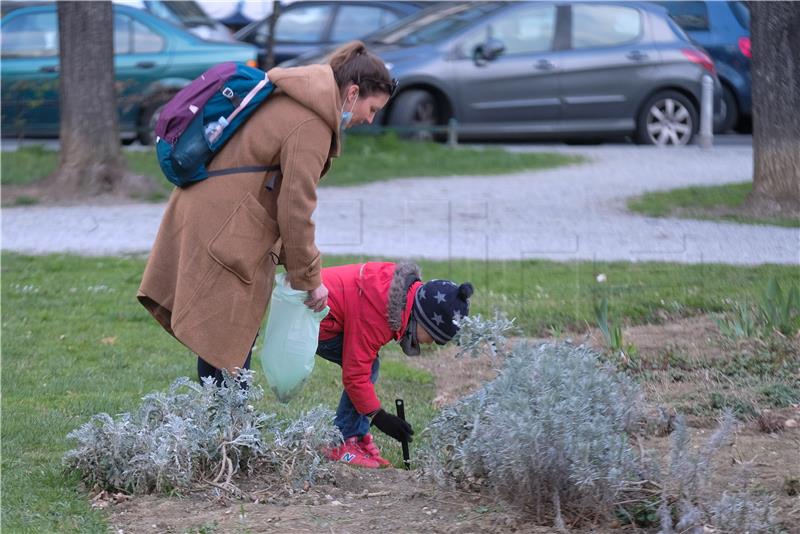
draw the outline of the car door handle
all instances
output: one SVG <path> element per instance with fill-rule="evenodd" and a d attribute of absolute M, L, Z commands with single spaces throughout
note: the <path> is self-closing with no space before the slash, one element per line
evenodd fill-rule
<path fill-rule="evenodd" d="M 39 68 L 40 73 L 41 72 L 50 73 L 54 73 L 58 72 L 60 66 L 56 65 L 46 65 L 48 66 L 43 66 Z"/>
<path fill-rule="evenodd" d="M 543 59 L 536 62 L 534 66 L 537 70 L 542 70 L 547 71 L 555 69 L 556 65 L 552 62 L 545 59 Z"/>
<path fill-rule="evenodd" d="M 156 66 L 155 62 L 151 61 L 139 61 L 141 62 L 137 62 L 135 66 L 138 68 L 148 69 Z"/>
<path fill-rule="evenodd" d="M 629 52 L 626 56 L 627 58 L 632 60 L 635 61 L 642 61 L 648 59 L 648 55 L 637 50 L 636 50 Z"/>

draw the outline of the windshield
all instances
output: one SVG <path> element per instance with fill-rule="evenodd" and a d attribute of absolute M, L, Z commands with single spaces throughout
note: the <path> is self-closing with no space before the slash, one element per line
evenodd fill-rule
<path fill-rule="evenodd" d="M 410 46 L 437 42 L 471 26 L 474 22 L 484 18 L 503 5 L 496 3 L 465 3 L 450 6 L 430 9 L 408 18 L 403 19 L 396 24 L 369 36 L 367 40 L 374 43 Z"/>

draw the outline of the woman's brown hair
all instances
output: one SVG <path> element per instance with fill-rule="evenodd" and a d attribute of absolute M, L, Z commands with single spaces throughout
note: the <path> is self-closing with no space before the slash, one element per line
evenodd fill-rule
<path fill-rule="evenodd" d="M 340 92 L 344 90 L 348 84 L 353 83 L 357 85 L 362 96 L 367 97 L 380 92 L 392 95 L 396 85 L 384 63 L 380 58 L 368 51 L 364 43 L 360 41 L 353 41 L 341 46 L 332 53 L 328 61 L 333 71 L 334 77 Z"/>

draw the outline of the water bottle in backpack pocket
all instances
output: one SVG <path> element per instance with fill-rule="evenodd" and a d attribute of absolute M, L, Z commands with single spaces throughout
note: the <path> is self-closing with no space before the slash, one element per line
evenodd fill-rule
<path fill-rule="evenodd" d="M 160 113 L 155 131 L 157 157 L 163 173 L 170 182 L 180 187 L 185 187 L 212 176 L 242 172 L 264 172 L 280 169 L 276 166 L 255 166 L 209 171 L 206 167 L 236 131 L 275 90 L 264 71 L 241 64 L 229 62 L 214 66 L 181 90 L 168 102 Z"/>
<path fill-rule="evenodd" d="M 261 362 L 269 387 L 281 402 L 288 402 L 302 387 L 313 371 L 315 355 L 317 349 L 320 323 L 329 311 L 328 307 L 317 313 L 304 304 L 309 292 L 292 289 L 286 282 L 286 273 L 276 275 L 264 337 L 264 343 L 261 354 Z"/>

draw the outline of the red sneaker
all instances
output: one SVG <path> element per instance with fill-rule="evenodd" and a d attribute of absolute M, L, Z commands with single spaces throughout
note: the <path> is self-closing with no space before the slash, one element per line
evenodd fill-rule
<path fill-rule="evenodd" d="M 361 448 L 358 437 L 347 438 L 342 444 L 336 447 L 325 450 L 325 455 L 329 460 L 336 461 L 341 461 L 349 464 L 367 468 L 379 468 L 379 462 L 369 456 L 366 451 Z"/>
<path fill-rule="evenodd" d="M 378 463 L 382 467 L 392 466 L 390 462 L 381 456 L 380 451 L 374 443 L 373 436 L 369 433 L 368 433 L 362 437 L 359 444 L 364 451 L 368 454 L 370 458 Z"/>

